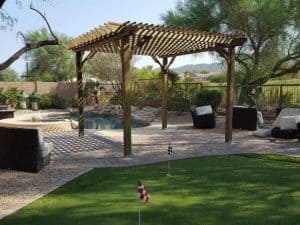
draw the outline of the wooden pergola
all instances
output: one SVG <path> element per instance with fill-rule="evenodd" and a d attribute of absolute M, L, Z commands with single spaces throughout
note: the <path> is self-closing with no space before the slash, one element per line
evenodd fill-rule
<path fill-rule="evenodd" d="M 167 107 L 168 85 L 168 71 L 170 66 L 174 61 L 176 56 L 202 52 L 207 51 L 216 51 L 227 61 L 227 79 L 226 110 L 225 141 L 228 142 L 232 140 L 232 118 L 233 96 L 233 81 L 235 54 L 235 46 L 241 46 L 247 39 L 240 36 L 194 30 L 149 24 L 130 22 L 121 23 L 109 22 L 88 32 L 66 43 L 67 48 L 76 52 L 76 66 L 79 106 L 79 135 L 81 138 L 84 134 L 83 96 L 82 69 L 84 62 L 91 58 L 98 52 L 120 54 L 122 66 L 122 93 L 123 97 L 124 137 L 124 156 L 132 154 L 131 141 L 131 108 L 130 106 L 128 78 L 130 71 L 130 61 L 133 55 L 144 55 L 151 56 L 155 62 L 159 64 L 163 75 L 162 80 L 162 129 L 167 128 Z M 84 53 L 88 53 L 84 60 L 83 58 Z"/>

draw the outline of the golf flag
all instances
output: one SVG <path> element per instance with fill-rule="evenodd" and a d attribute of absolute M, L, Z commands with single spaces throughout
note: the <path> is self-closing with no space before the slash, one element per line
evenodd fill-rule
<path fill-rule="evenodd" d="M 146 190 L 143 184 L 139 181 L 138 180 L 138 185 L 137 189 L 138 193 L 138 198 L 146 202 L 147 204 L 150 198 L 150 196 Z"/>
<path fill-rule="evenodd" d="M 171 155 L 173 153 L 173 149 L 171 145 L 171 143 L 169 143 L 168 149 L 167 152 L 168 150 L 168 155 Z"/>

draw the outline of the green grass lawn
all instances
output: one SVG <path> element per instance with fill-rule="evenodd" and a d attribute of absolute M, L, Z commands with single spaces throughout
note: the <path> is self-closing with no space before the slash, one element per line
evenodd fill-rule
<path fill-rule="evenodd" d="M 300 224 L 300 160 L 296 158 L 283 157 L 277 156 L 238 155 L 230 156 L 206 157 L 174 161 L 172 163 L 172 177 L 166 177 L 167 164 L 165 163 L 127 168 L 112 168 L 96 169 L 78 178 L 0 221 L 0 225 L 133 225 L 138 224 L 138 207 L 141 207 L 142 217 L 142 225 L 187 225 L 200 224 L 269 225 L 292 225 Z M 136 183 L 139 178 L 144 183 L 150 194 L 150 203 L 146 204 L 137 200 Z"/>

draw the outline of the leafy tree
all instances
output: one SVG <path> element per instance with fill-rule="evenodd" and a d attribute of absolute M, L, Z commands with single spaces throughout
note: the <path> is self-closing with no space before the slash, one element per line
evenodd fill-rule
<path fill-rule="evenodd" d="M 98 81 L 96 82 L 86 82 L 84 89 L 84 90 L 83 94 L 86 100 L 86 103 L 89 103 L 87 102 L 88 100 L 88 96 L 89 98 L 92 94 L 94 97 L 96 105 L 97 104 L 99 104 L 98 98 L 98 94 L 101 89 L 103 89 L 103 88 L 99 82 Z"/>
<path fill-rule="evenodd" d="M 7 69 L 0 71 L 0 81 L 18 81 L 19 79 L 18 75 L 15 70 L 8 68 Z"/>
<path fill-rule="evenodd" d="M 169 70 L 168 73 L 168 79 L 171 83 L 173 85 L 180 79 L 179 76 L 179 74 L 173 70 Z"/>
<path fill-rule="evenodd" d="M 199 73 L 205 74 L 209 74 L 209 71 L 207 70 L 202 70 L 198 72 L 201 72 Z"/>
<path fill-rule="evenodd" d="M 97 53 L 94 57 L 85 64 L 85 73 L 90 74 L 94 77 L 97 77 L 100 81 L 107 82 L 111 85 L 116 94 L 114 97 L 114 104 L 117 104 L 122 105 L 121 77 L 122 75 L 122 66 L 120 58 L 120 56 L 116 54 L 111 54 Z M 128 78 L 128 79 L 132 79 L 132 76 Z M 133 74 L 133 71 L 132 72 L 131 74 Z"/>
<path fill-rule="evenodd" d="M 208 76 L 208 81 L 215 83 L 226 83 L 226 76 L 225 72 L 222 72 L 214 74 Z"/>
<path fill-rule="evenodd" d="M 146 66 L 140 69 L 136 69 L 134 74 L 137 79 L 159 79 L 159 71 L 154 69 L 152 65 L 147 65 L 149 66 Z"/>
<path fill-rule="evenodd" d="M 173 25 L 208 31 L 228 32 L 243 35 L 249 40 L 241 47 L 237 51 L 236 59 L 240 66 L 241 73 L 239 79 L 242 84 L 255 85 L 260 85 L 272 78 L 279 77 L 288 74 L 296 74 L 300 69 L 300 0 L 274 0 L 270 1 L 256 0 L 230 0 L 226 1 L 218 0 L 187 0 L 178 2 L 175 9 L 168 11 L 161 17 L 167 25 Z"/>
<path fill-rule="evenodd" d="M 67 80 L 75 76 L 75 64 L 74 55 L 69 51 L 60 45 L 54 46 L 47 46 L 33 50 L 27 53 L 28 67 L 28 73 L 29 77 L 26 79 L 30 80 L 53 81 L 53 82 L 58 81 Z M 37 42 L 41 40 L 49 39 L 51 36 L 47 29 L 43 28 L 42 29 L 30 32 L 25 35 L 26 40 L 33 42 Z M 65 41 L 69 39 L 63 34 L 57 34 L 57 35 L 61 41 Z"/>

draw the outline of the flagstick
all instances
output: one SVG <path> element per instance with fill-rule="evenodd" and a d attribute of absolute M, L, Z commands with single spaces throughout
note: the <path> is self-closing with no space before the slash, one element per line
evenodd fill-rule
<path fill-rule="evenodd" d="M 168 171 L 167 176 L 171 176 L 171 161 L 169 157 L 168 164 Z"/>
<path fill-rule="evenodd" d="M 140 209 L 140 205 L 139 207 L 139 225 L 141 224 L 141 220 Z"/>

